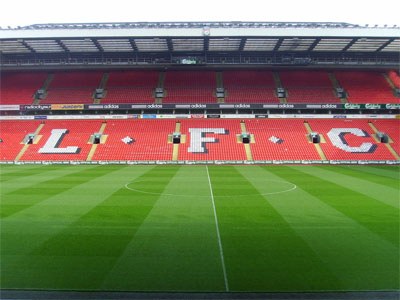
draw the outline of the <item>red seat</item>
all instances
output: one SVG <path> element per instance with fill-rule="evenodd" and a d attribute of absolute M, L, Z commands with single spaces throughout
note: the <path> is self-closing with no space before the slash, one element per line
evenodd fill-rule
<path fill-rule="evenodd" d="M 125 120 L 107 120 L 103 134 L 107 136 L 104 143 L 98 144 L 92 160 L 96 161 L 125 160 L 172 160 L 174 147 L 167 137 L 176 130 L 176 119 L 127 119 Z M 180 123 L 181 133 L 186 136 L 186 142 L 179 144 L 178 160 L 247 160 L 245 145 L 239 142 L 237 135 L 242 134 L 241 121 L 237 119 L 181 119 Z M 393 160 L 394 156 L 385 145 L 374 139 L 374 130 L 365 119 L 309 119 L 308 123 L 313 131 L 322 135 L 321 147 L 328 160 Z M 254 143 L 250 143 L 253 160 L 319 160 L 320 156 L 313 144 L 309 142 L 303 120 L 297 119 L 245 119 L 246 131 L 254 136 Z M 46 120 L 36 139 L 36 143 L 30 145 L 20 161 L 85 161 L 88 157 L 93 145 L 89 142 L 91 135 L 99 132 L 104 124 L 102 120 Z M 2 141 L 0 145 L 2 161 L 14 160 L 24 146 L 21 142 L 27 134 L 35 132 L 39 127 L 40 121 L 8 121 L 1 121 L 0 134 Z M 396 119 L 371 120 L 377 130 L 388 134 L 392 141 L 391 146 L 400 154 L 400 121 Z M 47 143 L 57 135 L 51 133 L 55 129 L 65 129 L 65 134 L 59 139 L 55 140 L 52 148 Z M 56 153 L 59 148 L 77 147 L 75 151 L 68 153 Z M 52 151 L 48 153 L 40 153 L 46 144 Z"/>
<path fill-rule="evenodd" d="M 226 93 L 225 102 L 230 103 L 278 103 L 279 99 L 275 95 L 275 85 L 272 72 L 266 71 L 223 71 L 223 83 Z"/>
<path fill-rule="evenodd" d="M 47 77 L 47 73 L 43 72 L 24 72 L 12 73 L 6 72 L 1 74 L 1 91 L 0 104 L 23 104 L 28 105 L 33 103 L 34 99 L 35 92 L 42 87 Z"/>
<path fill-rule="evenodd" d="M 348 94 L 347 98 L 349 102 L 354 103 L 400 103 L 400 98 L 395 97 L 389 84 L 381 73 L 377 72 L 371 72 L 361 71 L 357 72 L 353 71 L 343 71 L 334 73 L 341 86 L 346 90 Z"/>
<path fill-rule="evenodd" d="M 186 135 L 186 144 L 179 144 L 179 160 L 246 160 L 246 153 L 243 144 L 237 143 L 237 139 L 236 135 L 241 133 L 240 120 L 230 120 L 200 119 L 194 120 L 181 120 L 181 132 Z M 204 152 L 199 152 L 195 153 L 190 151 L 191 140 L 195 137 L 189 133 L 190 128 L 219 128 L 225 130 L 224 134 L 209 133 L 205 133 L 203 137 L 214 139 L 214 142 L 210 142 L 204 143 Z"/>
<path fill-rule="evenodd" d="M 28 149 L 22 157 L 20 161 L 55 161 L 59 160 L 78 161 L 82 161 L 86 160 L 92 145 L 88 143 L 91 135 L 99 131 L 101 126 L 101 120 L 47 120 L 45 124 L 39 133 L 41 137 L 38 143 L 30 145 Z M 56 147 L 62 148 L 71 147 L 78 147 L 79 149 L 78 153 L 68 154 L 55 154 L 39 153 L 39 150 L 44 146 L 51 136 L 51 131 L 54 129 L 66 129 L 68 132 L 63 137 L 60 144 Z"/>
<path fill-rule="evenodd" d="M 214 95 L 216 87 L 216 77 L 215 72 L 203 71 L 204 72 L 184 71 L 170 71 L 165 73 L 165 78 L 164 87 L 166 92 L 166 96 L 163 100 L 163 103 L 216 103 L 216 98 Z"/>
<path fill-rule="evenodd" d="M 2 141 L 0 144 L 0 151 L 1 155 L 0 159 L 4 161 L 13 161 L 20 152 L 24 146 L 23 141 L 26 135 L 30 134 L 35 132 L 41 121 L 14 121 L 2 120 L 0 126 L 0 137 Z"/>
<path fill-rule="evenodd" d="M 321 160 L 313 144 L 308 142 L 307 137 L 307 131 L 302 120 L 284 119 L 273 119 L 269 120 L 259 119 L 246 120 L 246 128 L 249 133 L 253 133 L 255 138 L 255 143 L 251 145 L 252 152 L 254 160 Z"/>
<path fill-rule="evenodd" d="M 107 82 L 106 91 L 106 97 L 100 102 L 105 103 L 154 103 L 155 100 L 153 96 L 153 92 L 158 83 L 159 72 L 151 71 L 114 71 L 109 73 L 109 77 Z"/>
<path fill-rule="evenodd" d="M 287 89 L 288 94 L 287 101 L 290 103 L 340 103 L 340 99 L 335 96 L 333 87 L 327 72 L 321 71 L 284 71 L 279 73 L 283 87 Z"/>
<path fill-rule="evenodd" d="M 93 160 L 107 161 L 108 160 L 171 160 L 173 146 L 168 141 L 168 135 L 173 133 L 175 129 L 175 120 L 149 120 L 132 119 L 128 120 L 112 120 L 108 121 L 104 133 L 107 137 L 106 144 L 99 144 Z M 129 142 L 130 137 L 133 141 Z M 123 141 L 126 137 L 127 139 Z"/>
<path fill-rule="evenodd" d="M 47 97 L 39 102 L 41 104 L 52 104 L 89 103 L 93 103 L 93 94 L 95 90 L 100 84 L 104 72 L 92 71 L 75 71 L 73 72 L 56 72 L 47 90 Z"/>
<path fill-rule="evenodd" d="M 310 119 L 309 123 L 313 131 L 322 133 L 325 138 L 326 142 L 320 144 L 323 151 L 329 160 L 393 160 L 394 158 L 385 145 L 376 141 L 373 137 L 374 131 L 368 124 L 367 120 L 348 119 L 340 120 L 334 120 Z M 335 144 L 335 141 L 329 138 L 330 137 L 326 134 L 334 128 L 341 128 L 345 129 L 350 128 L 356 128 L 362 130 L 366 136 L 357 136 L 353 134 L 346 134 L 340 138 L 345 140 L 349 147 L 359 147 L 364 143 L 369 143 L 375 145 L 369 152 L 352 152 L 349 150 L 343 150 Z M 398 120 L 390 120 L 390 124 L 395 124 Z"/>

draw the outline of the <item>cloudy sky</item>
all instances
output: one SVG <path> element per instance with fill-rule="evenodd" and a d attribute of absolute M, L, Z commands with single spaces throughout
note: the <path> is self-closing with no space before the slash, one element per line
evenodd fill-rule
<path fill-rule="evenodd" d="M 331 0 L 327 1 L 319 0 L 235 0 L 200 0 L 196 1 L 172 0 L 69 0 L 65 1 L 57 0 L 5 0 L 0 7 L 0 26 L 3 28 L 45 23 L 79 23 L 102 22 L 189 21 L 258 21 L 311 22 L 344 22 L 361 25 L 369 24 L 371 26 L 377 24 L 382 26 L 386 24 L 390 26 L 395 25 L 400 26 L 400 1 L 394 0 L 367 1 L 353 0 Z"/>

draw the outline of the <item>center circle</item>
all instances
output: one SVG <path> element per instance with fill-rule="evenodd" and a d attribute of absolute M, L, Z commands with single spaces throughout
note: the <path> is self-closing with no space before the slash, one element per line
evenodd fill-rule
<path fill-rule="evenodd" d="M 263 183 L 270 183 L 266 185 L 264 187 L 266 190 L 258 193 L 248 194 L 221 195 L 213 195 L 214 198 L 229 198 L 255 196 L 271 195 L 289 192 L 294 190 L 298 187 L 296 185 L 290 182 L 274 180 L 264 180 Z M 210 195 L 194 195 L 189 193 L 187 194 L 163 193 L 148 191 L 141 189 L 134 184 L 138 184 L 142 182 L 151 183 L 147 180 L 138 180 L 140 181 L 135 181 L 125 184 L 125 188 L 132 191 L 144 194 L 153 195 L 165 196 L 184 197 L 210 197 Z M 131 186 L 134 185 L 134 187 Z M 273 190 L 267 190 L 272 189 Z"/>

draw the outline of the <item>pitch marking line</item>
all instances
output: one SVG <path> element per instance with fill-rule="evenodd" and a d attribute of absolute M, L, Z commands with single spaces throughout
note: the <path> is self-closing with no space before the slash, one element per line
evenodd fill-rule
<path fill-rule="evenodd" d="M 212 201 L 214 216 L 216 227 L 217 238 L 218 238 L 219 249 L 221 260 L 223 273 L 224 277 L 225 287 L 226 291 L 229 292 L 229 286 L 226 271 L 225 262 L 224 257 L 222 244 L 220 236 L 218 219 L 217 216 L 212 186 L 207 165 L 206 166 L 207 176 L 210 189 L 211 201 Z"/>

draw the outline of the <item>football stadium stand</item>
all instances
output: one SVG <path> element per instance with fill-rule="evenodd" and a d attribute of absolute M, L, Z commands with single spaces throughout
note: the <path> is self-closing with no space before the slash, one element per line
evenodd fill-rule
<path fill-rule="evenodd" d="M 69 161 L 201 161 L 327 161 L 332 160 L 355 161 L 399 161 L 400 76 L 398 71 L 399 27 L 374 28 L 344 23 L 228 22 L 189 22 L 127 23 L 41 24 L 0 30 L 0 65 L 1 69 L 0 104 L 0 145 L 2 162 Z"/>
<path fill-rule="evenodd" d="M 328 160 L 393 160 L 394 158 L 385 145 L 379 142 L 376 137 L 376 132 L 371 128 L 366 120 L 349 119 L 339 120 L 330 120 L 315 119 L 308 121 L 313 132 L 323 133 L 322 134 L 326 142 L 320 143 L 322 149 Z M 396 120 L 391 120 L 392 125 L 398 123 Z"/>
<path fill-rule="evenodd" d="M 400 120 L 389 120 L 379 119 L 377 120 L 371 120 L 370 123 L 372 125 L 376 128 L 376 131 L 387 134 L 389 138 L 389 142 L 396 152 L 400 155 Z"/>
<path fill-rule="evenodd" d="M 217 98 L 219 102 L 234 103 L 278 103 L 282 102 L 306 104 L 311 103 L 341 103 L 341 99 L 335 94 L 335 84 L 344 90 L 348 102 L 361 104 L 372 103 L 400 103 L 399 91 L 400 79 L 399 75 L 394 71 L 389 72 L 386 77 L 381 72 L 353 71 L 337 71 L 330 73 L 326 71 L 245 71 L 241 70 L 229 71 L 220 72 L 204 71 L 170 71 L 166 72 L 148 71 L 83 71 L 47 73 L 43 72 L 2 72 L 2 91 L 1 104 L 49 104 L 138 103 L 149 104 L 156 103 L 155 88 L 161 88 L 162 94 L 157 103 L 171 104 L 180 103 L 217 103 Z M 278 98 L 277 88 L 284 88 L 286 95 Z M 217 97 L 216 93 L 218 87 L 224 90 L 224 97 Z"/>
<path fill-rule="evenodd" d="M 254 134 L 254 143 L 251 143 L 251 149 L 254 160 L 297 160 L 301 159 L 308 160 L 319 160 L 321 159 L 313 144 L 310 141 L 307 136 L 307 131 L 302 120 L 298 120 L 288 119 L 284 120 L 278 119 L 272 120 L 258 119 L 251 119 L 245 121 L 247 131 Z"/>
<path fill-rule="evenodd" d="M 400 76 L 398 72 L 397 70 L 397 72 L 393 70 L 388 73 L 389 78 L 395 87 L 400 88 Z"/>
<path fill-rule="evenodd" d="M 212 161 L 279 160 L 283 161 L 294 160 L 396 160 L 400 151 L 399 120 L 373 120 L 348 119 L 340 120 L 312 119 L 308 120 L 298 119 L 185 119 L 179 120 L 169 119 L 128 119 L 126 120 L 78 120 L 14 121 L 2 121 L 0 134 L 1 160 L 6 161 L 137 161 L 151 160 Z M 310 136 L 312 132 L 321 138 L 315 143 Z M 250 139 L 245 143 L 242 137 L 247 134 Z M 387 136 L 387 142 L 381 140 L 380 134 Z M 179 141 L 175 143 L 173 135 L 179 135 Z"/>
<path fill-rule="evenodd" d="M 32 104 L 35 99 L 35 95 L 36 91 L 40 89 L 44 83 L 47 77 L 47 72 L 2 72 L 0 76 L 1 80 L 1 91 L 0 104 Z"/>
<path fill-rule="evenodd" d="M 0 137 L 1 141 L 0 146 L 1 160 L 6 161 L 12 161 L 16 159 L 18 154 L 22 151 L 25 145 L 26 139 L 30 134 L 34 134 L 38 127 L 41 121 L 14 121 L 2 120 L 0 126 Z"/>
<path fill-rule="evenodd" d="M 95 90 L 100 84 L 102 76 L 102 72 L 92 71 L 75 71 L 73 72 L 58 72 L 51 74 L 52 78 L 47 90 L 47 95 L 44 99 L 40 101 L 40 104 L 61 104 L 84 103 L 93 103 L 94 99 L 93 97 Z"/>
<path fill-rule="evenodd" d="M 356 71 L 336 71 L 334 73 L 341 86 L 346 90 L 348 101 L 352 103 L 400 103 L 400 98 L 395 97 L 392 89 L 382 73 L 378 72 Z"/>
<path fill-rule="evenodd" d="M 287 89 L 287 102 L 292 103 L 340 103 L 340 99 L 335 96 L 333 86 L 329 78 L 328 72 L 320 71 L 286 71 L 282 72 L 279 72 L 280 79 L 283 87 Z"/>
<path fill-rule="evenodd" d="M 269 71 L 224 71 L 222 75 L 223 79 L 223 86 L 226 91 L 225 103 L 279 103 L 279 99 L 275 94 L 275 85 L 273 73 Z"/>
<path fill-rule="evenodd" d="M 159 72 L 151 71 L 111 71 L 108 75 L 108 79 L 106 85 L 106 93 L 105 98 L 101 100 L 101 103 L 154 103 L 155 100 L 153 95 L 154 91 L 158 84 L 159 76 Z"/>
<path fill-rule="evenodd" d="M 52 120 L 42 124 L 41 129 L 39 126 L 36 130 L 37 142 L 34 141 L 26 150 L 19 160 L 24 161 L 50 161 L 55 160 L 74 161 L 85 161 L 87 158 L 92 145 L 89 143 L 91 135 L 92 135 L 100 130 L 101 122 L 97 120 L 81 120 L 77 121 L 69 120 Z"/>
<path fill-rule="evenodd" d="M 243 144 L 238 143 L 238 138 L 236 137 L 242 133 L 239 120 L 226 120 L 200 119 L 198 120 L 181 120 L 181 133 L 186 136 L 186 143 L 180 144 L 179 151 L 179 160 L 246 160 L 246 153 Z"/>
<path fill-rule="evenodd" d="M 163 103 L 216 103 L 215 91 L 216 87 L 216 76 L 215 72 L 206 71 L 202 72 L 186 71 L 170 71 L 165 73 L 164 87 L 166 92 L 166 96 L 163 100 Z"/>
<path fill-rule="evenodd" d="M 111 120 L 104 124 L 104 130 L 103 134 L 106 138 L 104 143 L 100 143 L 91 160 L 109 161 L 110 160 L 171 160 L 172 156 L 172 143 L 168 143 L 168 135 L 173 133 L 175 129 L 175 120 L 135 120 Z"/>

